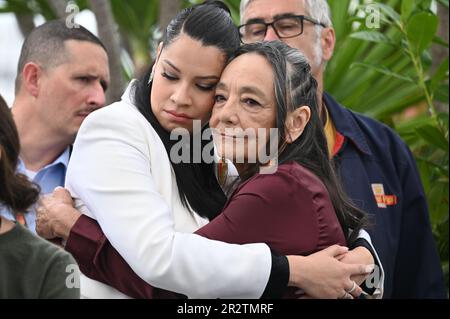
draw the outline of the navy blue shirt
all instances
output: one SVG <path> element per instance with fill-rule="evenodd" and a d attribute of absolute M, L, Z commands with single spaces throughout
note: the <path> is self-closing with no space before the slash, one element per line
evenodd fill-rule
<path fill-rule="evenodd" d="M 374 225 L 367 229 L 385 271 L 384 298 L 447 298 L 441 266 L 430 224 L 427 202 L 414 159 L 408 147 L 392 129 L 381 123 L 357 113 L 351 111 L 338 104 L 331 96 L 324 94 L 324 101 L 338 133 L 344 137 L 344 143 L 334 158 L 341 178 L 348 195 L 356 205 L 368 213 Z"/>

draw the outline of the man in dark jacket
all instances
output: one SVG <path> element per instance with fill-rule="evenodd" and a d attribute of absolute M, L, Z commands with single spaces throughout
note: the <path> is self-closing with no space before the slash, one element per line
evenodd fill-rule
<path fill-rule="evenodd" d="M 374 246 L 378 253 L 385 274 L 384 291 L 384 298 L 447 298 L 439 259 L 431 230 L 426 199 L 413 156 L 403 141 L 388 127 L 374 120 L 353 112 L 340 105 L 330 96 L 323 92 L 323 80 L 326 63 L 332 58 L 335 42 L 335 33 L 333 29 L 329 6 L 325 0 L 286 0 L 282 1 L 262 0 L 241 0 L 241 23 L 240 30 L 243 42 L 269 41 L 280 40 L 302 51 L 310 61 L 313 73 L 319 83 L 319 93 L 323 96 L 319 110 L 323 119 L 331 157 L 336 161 L 347 193 L 358 206 L 374 217 L 375 225 L 369 231 Z"/>

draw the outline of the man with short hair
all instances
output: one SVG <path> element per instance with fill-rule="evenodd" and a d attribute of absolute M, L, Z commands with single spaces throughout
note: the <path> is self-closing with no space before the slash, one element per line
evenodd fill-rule
<path fill-rule="evenodd" d="M 322 117 L 328 142 L 330 156 L 334 158 L 348 194 L 358 206 L 375 218 L 374 227 L 368 230 L 383 267 L 385 276 L 384 298 L 446 298 L 446 294 L 441 267 L 431 230 L 426 199 L 413 156 L 403 141 L 388 127 L 374 120 L 353 112 L 341 106 L 329 95 L 324 93 L 323 82 L 326 63 L 332 58 L 335 42 L 335 33 L 332 27 L 330 8 L 325 0 L 241 0 L 241 36 L 244 43 L 279 40 L 303 52 L 310 62 L 313 74 L 318 82 L 319 97 L 319 113 Z"/>
<path fill-rule="evenodd" d="M 19 60 L 15 96 L 12 111 L 19 134 L 21 143 L 20 161 L 18 170 L 41 187 L 41 194 L 51 193 L 56 186 L 64 186 L 65 175 L 70 153 L 71 146 L 82 122 L 90 113 L 104 106 L 105 102 L 105 94 L 109 81 L 108 57 L 105 47 L 97 37 L 81 26 L 77 28 L 68 28 L 62 19 L 46 23 L 34 29 L 24 42 Z M 35 212 L 31 210 L 28 214 L 19 215 L 16 220 L 35 233 Z M 0 210 L 0 214 L 9 219 L 14 220 L 14 215 L 7 211 Z"/>

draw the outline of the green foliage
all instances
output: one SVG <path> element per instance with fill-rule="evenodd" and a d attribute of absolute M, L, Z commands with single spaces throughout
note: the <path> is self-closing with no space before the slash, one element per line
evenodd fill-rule
<path fill-rule="evenodd" d="M 448 48 L 448 43 L 437 36 L 439 20 L 432 10 L 432 0 L 385 0 L 381 1 L 355 0 L 328 0 L 331 7 L 336 35 L 336 45 L 334 57 L 328 65 L 325 77 L 325 88 L 343 104 L 352 109 L 378 119 L 393 127 L 411 148 L 416 159 L 430 208 L 430 216 L 448 286 L 449 177 L 448 158 L 449 151 L 448 86 L 448 58 L 433 72 L 431 67 L 432 61 L 430 50 L 431 45 L 440 45 Z M 159 0 L 111 0 L 114 17 L 119 26 L 123 41 L 136 69 L 150 64 L 157 40 L 161 33 L 158 27 Z M 51 20 L 55 15 L 46 0 L 6 0 L 0 12 L 14 12 L 18 14 L 39 14 Z M 239 0 L 224 0 L 230 6 L 235 22 L 239 24 Z M 182 0 L 182 7 L 201 2 L 203 0 Z M 88 7 L 88 0 L 76 0 L 81 9 Z M 448 0 L 436 0 L 448 9 Z M 437 101 L 445 106 L 437 109 Z M 129 76 L 134 76 L 131 69 Z"/>
<path fill-rule="evenodd" d="M 46 0 L 33 0 L 29 1 L 19 0 L 6 0 L 4 6 L 0 8 L 0 13 L 6 13 L 13 12 L 19 15 L 26 15 L 30 14 L 32 15 L 39 14 L 43 16 L 47 20 L 56 18 L 56 14 L 53 11 L 49 5 Z"/>
<path fill-rule="evenodd" d="M 152 61 L 154 53 L 156 49 L 160 34 L 158 24 L 159 1 L 139 0 L 126 1 L 120 0 L 111 0 L 111 5 L 115 20 L 119 27 L 123 43 L 131 59 L 134 63 L 134 69 L 127 72 L 129 79 L 134 77 L 148 67 Z"/>
<path fill-rule="evenodd" d="M 415 156 L 429 204 L 431 221 L 448 286 L 449 171 L 448 166 L 449 157 L 448 80 L 448 58 L 441 62 L 440 66 L 433 74 L 431 66 L 430 48 L 432 44 L 448 47 L 448 43 L 436 36 L 440 19 L 431 10 L 431 1 L 405 0 L 395 0 L 376 2 L 350 9 L 348 0 L 343 8 L 343 0 L 329 0 L 333 12 L 337 39 L 336 53 L 327 70 L 325 87 L 345 105 L 355 110 L 377 118 L 396 129 L 412 150 Z M 436 102 L 444 103 L 444 110 L 437 111 Z M 378 20 L 380 25 L 373 29 L 373 22 Z M 438 1 L 442 4 L 448 8 L 448 1 Z M 414 115 L 404 115 L 412 111 Z"/>

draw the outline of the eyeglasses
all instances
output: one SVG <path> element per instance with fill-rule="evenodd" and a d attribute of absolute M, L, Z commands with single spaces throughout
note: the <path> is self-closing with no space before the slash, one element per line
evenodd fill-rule
<path fill-rule="evenodd" d="M 272 23 L 266 23 L 263 21 L 255 21 L 239 26 L 239 30 L 242 43 L 251 43 L 264 40 L 269 26 L 273 26 L 272 27 L 279 39 L 296 37 L 304 33 L 304 21 L 309 21 L 315 25 L 319 25 L 325 28 L 326 25 L 316 20 L 303 15 L 298 15 L 296 16 L 285 16 L 277 18 Z"/>

